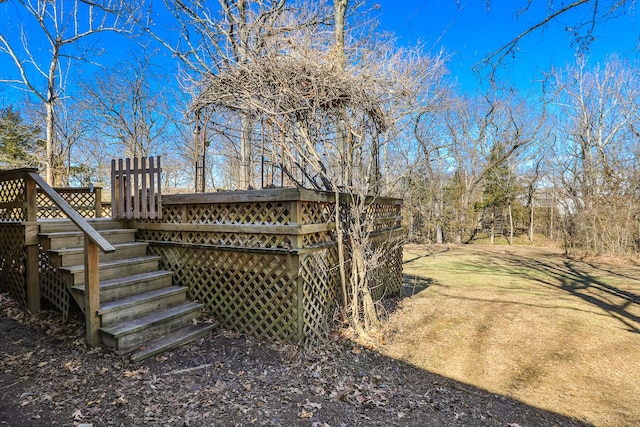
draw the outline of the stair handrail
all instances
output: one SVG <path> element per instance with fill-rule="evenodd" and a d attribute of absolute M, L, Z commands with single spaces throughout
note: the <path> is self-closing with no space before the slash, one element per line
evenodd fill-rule
<path fill-rule="evenodd" d="M 110 253 L 115 251 L 115 248 L 101 235 L 97 231 L 87 220 L 83 217 L 57 192 L 37 173 L 33 172 L 29 172 L 28 174 L 42 190 L 64 213 L 69 219 L 77 225 L 79 229 L 105 253 Z"/>
<path fill-rule="evenodd" d="M 115 248 L 84 218 L 70 206 L 68 202 L 58 193 L 36 172 L 28 171 L 28 175 L 40 188 L 84 234 L 84 255 L 85 293 L 85 307 L 86 341 L 89 346 L 95 346 L 100 344 L 99 328 L 100 324 L 98 313 L 100 306 L 99 283 L 98 248 L 105 253 L 115 252 Z"/>

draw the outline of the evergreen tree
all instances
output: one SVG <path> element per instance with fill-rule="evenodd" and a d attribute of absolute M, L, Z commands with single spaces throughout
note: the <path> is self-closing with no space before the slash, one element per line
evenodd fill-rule
<path fill-rule="evenodd" d="M 490 226 L 491 244 L 497 231 L 500 234 L 504 234 L 504 228 L 508 225 L 509 239 L 510 244 L 513 237 L 513 217 L 512 206 L 518 190 L 517 179 L 514 171 L 510 165 L 505 161 L 497 164 L 486 176 L 483 187 L 482 201 L 477 204 L 477 208 L 482 211 L 483 226 Z M 489 158 L 489 163 L 494 163 L 499 159 L 504 157 L 505 144 L 500 143 L 496 143 L 491 152 Z M 504 224 L 503 220 L 508 220 L 509 224 Z"/>
<path fill-rule="evenodd" d="M 36 126 L 25 124 L 19 113 L 10 106 L 0 110 L 0 167 L 5 168 L 15 168 L 33 166 L 37 164 L 37 160 L 34 154 L 37 140 L 41 130 Z"/>

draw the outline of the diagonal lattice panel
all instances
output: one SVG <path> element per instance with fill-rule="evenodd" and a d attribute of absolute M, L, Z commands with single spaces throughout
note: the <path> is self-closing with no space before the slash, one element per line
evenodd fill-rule
<path fill-rule="evenodd" d="M 210 204 L 197 204 L 182 206 L 183 212 L 178 215 L 175 211 L 175 206 L 168 206 L 172 217 L 180 216 L 180 222 L 189 223 L 212 224 L 254 224 L 259 225 L 274 224 L 278 225 L 290 223 L 291 217 L 288 204 L 283 202 L 254 202 L 252 203 L 232 203 Z"/>
<path fill-rule="evenodd" d="M 40 285 L 42 296 L 49 301 L 62 313 L 63 321 L 68 319 L 70 307 L 70 295 L 69 291 L 56 267 L 51 264 L 46 250 L 38 243 L 39 257 L 39 269 Z"/>
<path fill-rule="evenodd" d="M 56 189 L 59 195 L 82 216 L 86 218 L 91 218 L 95 217 L 96 193 L 86 189 L 77 188 L 79 189 Z M 38 214 L 38 218 L 66 218 L 66 216 L 50 198 L 46 194 L 38 192 L 37 196 Z"/>
<path fill-rule="evenodd" d="M 26 256 L 24 243 L 25 239 L 24 227 L 18 224 L 4 223 L 0 223 L 0 241 L 3 243 L 0 246 L 0 290 L 8 292 L 21 306 L 26 307 L 27 303 L 26 296 Z"/>
<path fill-rule="evenodd" d="M 26 201 L 26 185 L 25 180 L 20 178 L 21 179 L 11 179 L 0 182 L 0 221 L 7 222 L 20 222 L 24 217 L 24 204 Z"/>
<path fill-rule="evenodd" d="M 143 230 L 141 229 L 137 231 L 137 238 L 143 240 L 197 244 L 227 246 L 234 246 L 246 248 L 277 249 L 290 249 L 292 246 L 291 237 L 287 235 L 248 233 L 235 233 L 213 232 L 191 231 L 179 232 L 175 231 L 153 230 Z"/>
<path fill-rule="evenodd" d="M 162 268 L 174 271 L 174 283 L 188 288 L 190 297 L 199 301 L 224 325 L 231 329 L 257 337 L 273 341 L 297 342 L 297 307 L 296 284 L 290 274 L 286 255 L 253 253 L 178 246 L 150 245 L 150 252 L 162 257 Z"/>
<path fill-rule="evenodd" d="M 301 203 L 301 210 L 302 224 L 316 224 L 332 222 L 334 219 L 334 204 L 325 202 L 310 202 L 306 201 Z"/>
<path fill-rule="evenodd" d="M 334 309 L 336 308 L 340 294 L 339 285 L 339 277 L 337 253 L 337 249 L 333 247 L 312 252 L 301 257 L 300 264 L 303 287 L 303 326 L 305 345 L 308 347 L 325 339 L 328 332 Z"/>

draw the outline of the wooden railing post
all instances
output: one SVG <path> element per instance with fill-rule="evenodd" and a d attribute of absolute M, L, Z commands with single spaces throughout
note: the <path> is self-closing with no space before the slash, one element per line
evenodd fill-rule
<path fill-rule="evenodd" d="M 85 247 L 85 308 L 86 330 L 86 338 L 88 346 L 95 346 L 100 344 L 100 338 L 99 333 L 100 321 L 98 316 L 98 312 L 100 307 L 99 284 L 98 247 L 87 235 L 85 235 L 84 243 Z"/>
<path fill-rule="evenodd" d="M 161 219 L 162 217 L 162 193 L 161 188 L 162 190 L 161 175 L 161 156 L 156 156 L 156 171 L 157 185 L 157 189 L 154 200 L 153 199 L 152 203 L 156 203 L 156 218 Z M 153 175 L 151 179 L 154 179 Z"/>
<path fill-rule="evenodd" d="M 102 216 L 102 188 L 100 187 L 94 187 L 95 197 L 95 218 L 101 218 Z"/>
<path fill-rule="evenodd" d="M 98 257 L 98 248 L 106 253 L 114 252 L 115 248 L 78 213 L 71 207 L 66 200 L 52 188 L 35 172 L 30 172 L 28 175 L 30 180 L 34 181 L 40 188 L 84 234 L 85 288 L 85 308 L 86 330 L 86 338 L 88 346 L 94 346 L 100 344 L 98 311 L 100 307 Z"/>
<path fill-rule="evenodd" d="M 36 313 L 40 311 L 41 307 L 41 296 L 39 280 L 39 253 L 38 248 L 37 201 L 37 184 L 25 174 L 26 198 L 26 202 L 24 215 L 26 264 L 26 286 L 27 308 L 32 313 Z"/>

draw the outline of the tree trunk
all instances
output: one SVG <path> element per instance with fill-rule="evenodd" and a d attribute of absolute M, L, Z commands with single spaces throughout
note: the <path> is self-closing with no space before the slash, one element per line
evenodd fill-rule
<path fill-rule="evenodd" d="M 343 305 L 346 311 L 348 304 L 347 284 L 345 266 L 344 239 L 340 213 L 340 195 L 337 187 L 334 188 L 335 202 L 335 221 L 337 244 L 338 252 L 339 268 L 341 287 L 343 295 Z"/>
<path fill-rule="evenodd" d="M 555 197 L 555 193 L 552 193 L 552 198 L 550 206 L 550 210 L 549 229 L 549 239 L 553 241 L 554 237 L 554 224 L 553 220 L 554 216 L 553 212 L 554 212 Z"/>
<path fill-rule="evenodd" d="M 492 210 L 492 214 L 490 232 L 490 242 L 492 246 L 494 244 L 495 230 L 495 212 L 496 211 Z"/>
<path fill-rule="evenodd" d="M 334 0 L 335 40 L 336 60 L 336 64 L 342 71 L 346 65 L 346 57 L 344 48 L 345 38 L 345 19 L 348 0 Z"/>
<path fill-rule="evenodd" d="M 252 185 L 252 157 L 251 134 L 252 126 L 251 119 L 246 115 L 241 115 L 241 134 L 240 138 L 241 142 L 240 176 L 239 188 L 243 190 L 251 189 Z"/>
<path fill-rule="evenodd" d="M 46 180 L 49 185 L 55 186 L 54 177 L 53 141 L 54 125 L 54 107 L 52 99 L 50 99 L 45 102 L 46 114 L 46 133 L 45 137 L 46 141 Z"/>
<path fill-rule="evenodd" d="M 513 218 L 512 211 L 512 207 L 510 202 L 508 205 L 508 213 L 510 229 L 509 238 L 509 245 L 513 245 L 514 229 Z"/>
<path fill-rule="evenodd" d="M 359 234 L 352 242 L 352 287 L 354 294 L 354 302 L 352 306 L 352 318 L 357 330 L 361 333 L 366 333 L 379 326 L 379 321 L 372 296 L 369 289 L 367 263 L 365 259 L 365 241 L 358 241 L 364 236 Z M 360 309 L 362 309 L 362 319 L 364 322 L 364 330 L 361 326 Z"/>
<path fill-rule="evenodd" d="M 345 39 L 345 19 L 348 0 L 334 0 L 334 11 L 335 63 L 340 70 L 344 70 L 346 66 Z M 341 185 L 346 186 L 350 184 L 351 178 L 350 173 L 352 158 L 348 146 L 348 126 L 344 118 L 339 118 L 336 123 L 336 127 L 338 142 L 338 149 L 342 160 L 341 169 Z M 346 118 L 346 111 L 343 110 L 343 114 Z"/>
<path fill-rule="evenodd" d="M 529 235 L 529 239 L 532 244 L 534 240 L 534 199 L 532 196 L 529 204 L 530 208 L 530 218 Z"/>

